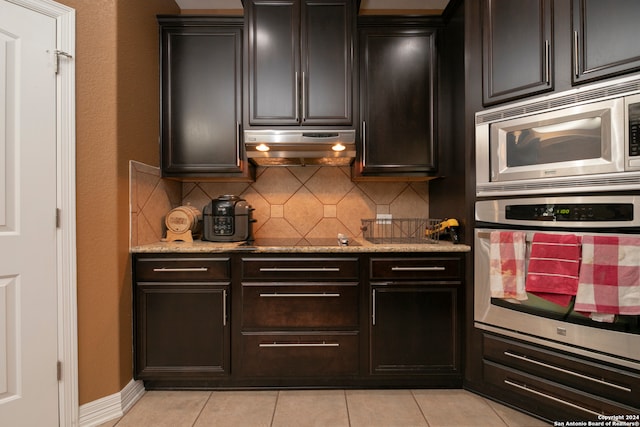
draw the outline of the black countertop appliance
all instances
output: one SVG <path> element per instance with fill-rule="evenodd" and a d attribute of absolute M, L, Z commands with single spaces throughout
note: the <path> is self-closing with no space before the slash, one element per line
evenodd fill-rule
<path fill-rule="evenodd" d="M 255 222 L 252 216 L 253 209 L 245 200 L 238 196 L 232 195 L 221 195 L 211 201 L 203 210 L 204 226 L 203 240 L 217 242 L 226 242 L 253 241 L 253 222 Z"/>

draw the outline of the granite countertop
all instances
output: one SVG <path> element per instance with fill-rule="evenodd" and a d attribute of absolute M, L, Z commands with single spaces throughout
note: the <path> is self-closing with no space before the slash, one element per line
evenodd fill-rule
<path fill-rule="evenodd" d="M 265 253 L 359 253 L 384 252 L 467 252 L 471 250 L 470 246 L 462 244 L 455 244 L 445 241 L 434 243 L 419 243 L 375 244 L 362 239 L 350 239 L 353 243 L 348 246 L 263 246 L 247 246 L 242 242 L 223 243 L 197 240 L 193 242 L 176 241 L 172 242 L 160 242 L 138 246 L 130 248 L 132 253 L 211 253 L 234 252 Z"/>

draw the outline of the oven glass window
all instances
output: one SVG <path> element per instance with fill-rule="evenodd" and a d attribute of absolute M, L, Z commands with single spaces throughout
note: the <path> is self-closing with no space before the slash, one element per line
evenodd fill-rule
<path fill-rule="evenodd" d="M 507 132 L 506 139 L 507 166 L 512 167 L 547 164 L 551 163 L 591 159 L 596 159 L 602 157 L 602 145 L 601 136 L 602 120 L 599 116 L 577 120 L 565 121 L 560 123 L 515 130 Z"/>

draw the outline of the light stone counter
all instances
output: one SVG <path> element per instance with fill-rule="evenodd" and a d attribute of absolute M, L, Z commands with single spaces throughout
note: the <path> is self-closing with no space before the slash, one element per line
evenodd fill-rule
<path fill-rule="evenodd" d="M 235 252 L 264 253 L 361 253 L 384 252 L 407 252 L 412 253 L 424 252 L 467 252 L 471 250 L 470 246 L 462 244 L 454 244 L 443 241 L 431 244 L 406 244 L 402 243 L 396 244 L 374 244 L 364 240 L 357 240 L 358 245 L 342 246 L 246 246 L 241 243 L 229 243 L 207 242 L 198 240 L 193 242 L 159 242 L 130 248 L 132 253 L 212 253 Z"/>

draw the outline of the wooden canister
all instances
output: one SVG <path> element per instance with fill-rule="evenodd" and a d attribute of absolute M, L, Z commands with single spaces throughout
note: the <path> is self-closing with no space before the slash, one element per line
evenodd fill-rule
<path fill-rule="evenodd" d="M 167 241 L 183 240 L 184 241 L 193 241 L 193 237 L 199 236 L 202 223 L 202 214 L 200 210 L 190 205 L 184 205 L 172 209 L 165 217 L 165 224 L 167 228 Z"/>

